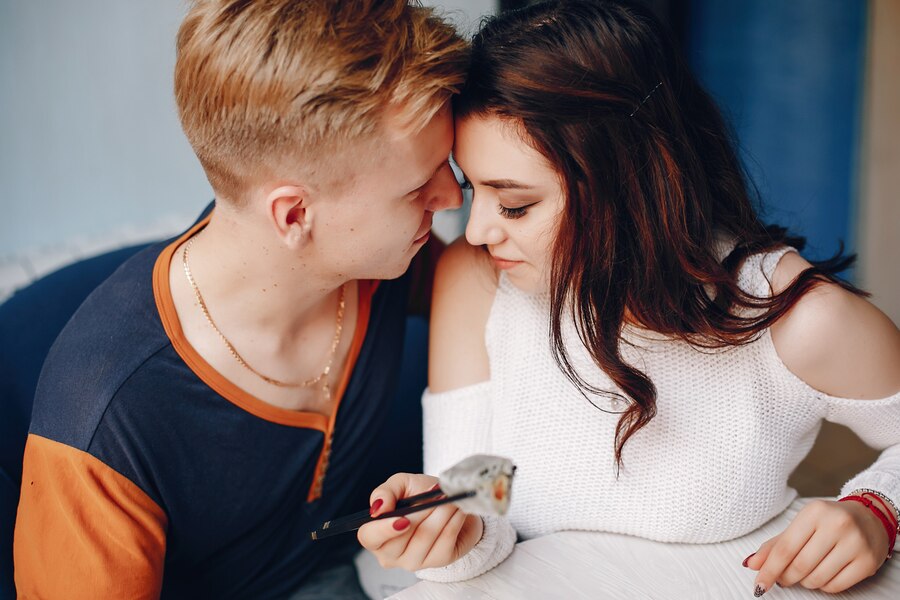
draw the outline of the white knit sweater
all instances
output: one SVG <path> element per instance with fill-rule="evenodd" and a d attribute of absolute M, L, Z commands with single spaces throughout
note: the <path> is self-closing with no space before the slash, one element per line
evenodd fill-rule
<path fill-rule="evenodd" d="M 797 495 L 787 484 L 788 476 L 809 451 L 824 419 L 851 427 L 868 445 L 885 450 L 874 465 L 847 482 L 842 493 L 861 487 L 876 489 L 900 503 L 900 393 L 878 401 L 836 398 L 817 391 L 792 374 L 779 359 L 768 330 L 751 344 L 715 351 L 700 351 L 682 342 L 636 329 L 625 329 L 622 357 L 648 375 L 657 388 L 657 415 L 626 443 L 623 469 L 617 479 L 613 453 L 615 430 L 621 408 L 605 397 L 591 397 L 596 407 L 581 396 L 554 363 L 549 336 L 549 297 L 523 293 L 502 276 L 485 330 L 491 380 L 445 393 L 424 395 L 425 472 L 435 474 L 470 454 L 485 452 L 509 457 L 518 465 L 508 519 L 488 519 L 482 541 L 466 556 L 447 567 L 418 571 L 421 579 L 453 581 L 474 577 L 497 565 L 512 551 L 517 533 L 525 539 L 562 530 L 589 530 L 622 533 L 665 542 L 710 543 L 736 538 L 754 530 L 785 509 Z M 769 278 L 786 249 L 748 258 L 739 275 L 739 286 L 757 296 L 771 295 Z M 572 329 L 563 333 L 574 365 L 587 380 L 603 389 L 615 389 L 611 381 L 596 367 Z"/>

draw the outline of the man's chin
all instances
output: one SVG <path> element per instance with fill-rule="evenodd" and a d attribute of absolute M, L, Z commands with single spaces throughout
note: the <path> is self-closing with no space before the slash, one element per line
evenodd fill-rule
<path fill-rule="evenodd" d="M 396 279 L 404 275 L 408 271 L 411 261 L 407 261 L 405 265 L 398 266 L 396 269 L 388 271 L 381 279 L 388 280 Z"/>
<path fill-rule="evenodd" d="M 395 263 L 394 265 L 383 265 L 379 268 L 373 270 L 374 275 L 357 278 L 360 279 L 387 280 L 396 279 L 404 275 L 408 270 L 412 261 L 412 255 L 410 258 L 404 261 Z"/>

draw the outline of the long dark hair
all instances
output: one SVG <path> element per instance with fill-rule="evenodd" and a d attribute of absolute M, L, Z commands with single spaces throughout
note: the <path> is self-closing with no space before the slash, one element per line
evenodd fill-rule
<path fill-rule="evenodd" d="M 551 278 L 551 335 L 557 364 L 583 394 L 622 395 L 590 385 L 573 367 L 563 341 L 562 322 L 569 309 L 580 339 L 595 361 L 630 401 L 616 429 L 615 458 L 621 468 L 624 443 L 656 415 L 656 389 L 646 374 L 626 363 L 620 355 L 620 334 L 627 321 L 705 349 L 747 344 L 782 316 L 819 281 L 835 282 L 856 293 L 863 293 L 834 276 L 854 261 L 841 252 L 803 272 L 786 290 L 772 297 L 757 298 L 737 286 L 737 272 L 746 257 L 786 244 L 802 251 L 806 239 L 790 235 L 783 227 L 763 225 L 752 205 L 746 178 L 721 114 L 687 67 L 666 30 L 643 7 L 620 1 L 559 0 L 505 13 L 488 21 L 474 38 L 469 79 L 455 102 L 456 116 L 491 115 L 520 123 L 527 139 L 558 171 L 567 197 L 553 250 Z M 717 236 L 724 236 L 737 244 L 724 261 L 715 252 Z"/>

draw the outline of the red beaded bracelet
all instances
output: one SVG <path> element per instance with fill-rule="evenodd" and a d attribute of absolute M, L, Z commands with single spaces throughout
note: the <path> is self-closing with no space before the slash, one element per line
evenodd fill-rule
<path fill-rule="evenodd" d="M 861 496 L 851 495 L 839 499 L 838 502 L 851 501 L 859 502 L 865 506 L 877 516 L 882 523 L 888 535 L 888 548 L 887 559 L 891 558 L 897 534 L 897 528 L 879 508 L 870 500 Z"/>

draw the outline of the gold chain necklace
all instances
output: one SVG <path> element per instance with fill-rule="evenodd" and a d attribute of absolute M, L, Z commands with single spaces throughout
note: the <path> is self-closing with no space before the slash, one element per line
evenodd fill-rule
<path fill-rule="evenodd" d="M 341 338 L 343 319 L 345 308 L 345 286 L 341 286 L 338 307 L 336 329 L 328 357 L 328 361 L 323 371 L 316 377 L 297 383 L 283 382 L 269 377 L 257 371 L 245 361 L 215 324 L 211 317 L 189 267 L 188 256 L 189 250 L 196 239 L 192 236 L 185 245 L 182 256 L 185 275 L 192 288 L 201 311 L 209 324 L 222 340 L 236 361 L 252 373 L 267 383 L 274 386 L 295 388 L 304 387 L 313 387 L 321 382 L 326 401 L 332 399 L 328 382 L 328 378 L 336 353 Z"/>

